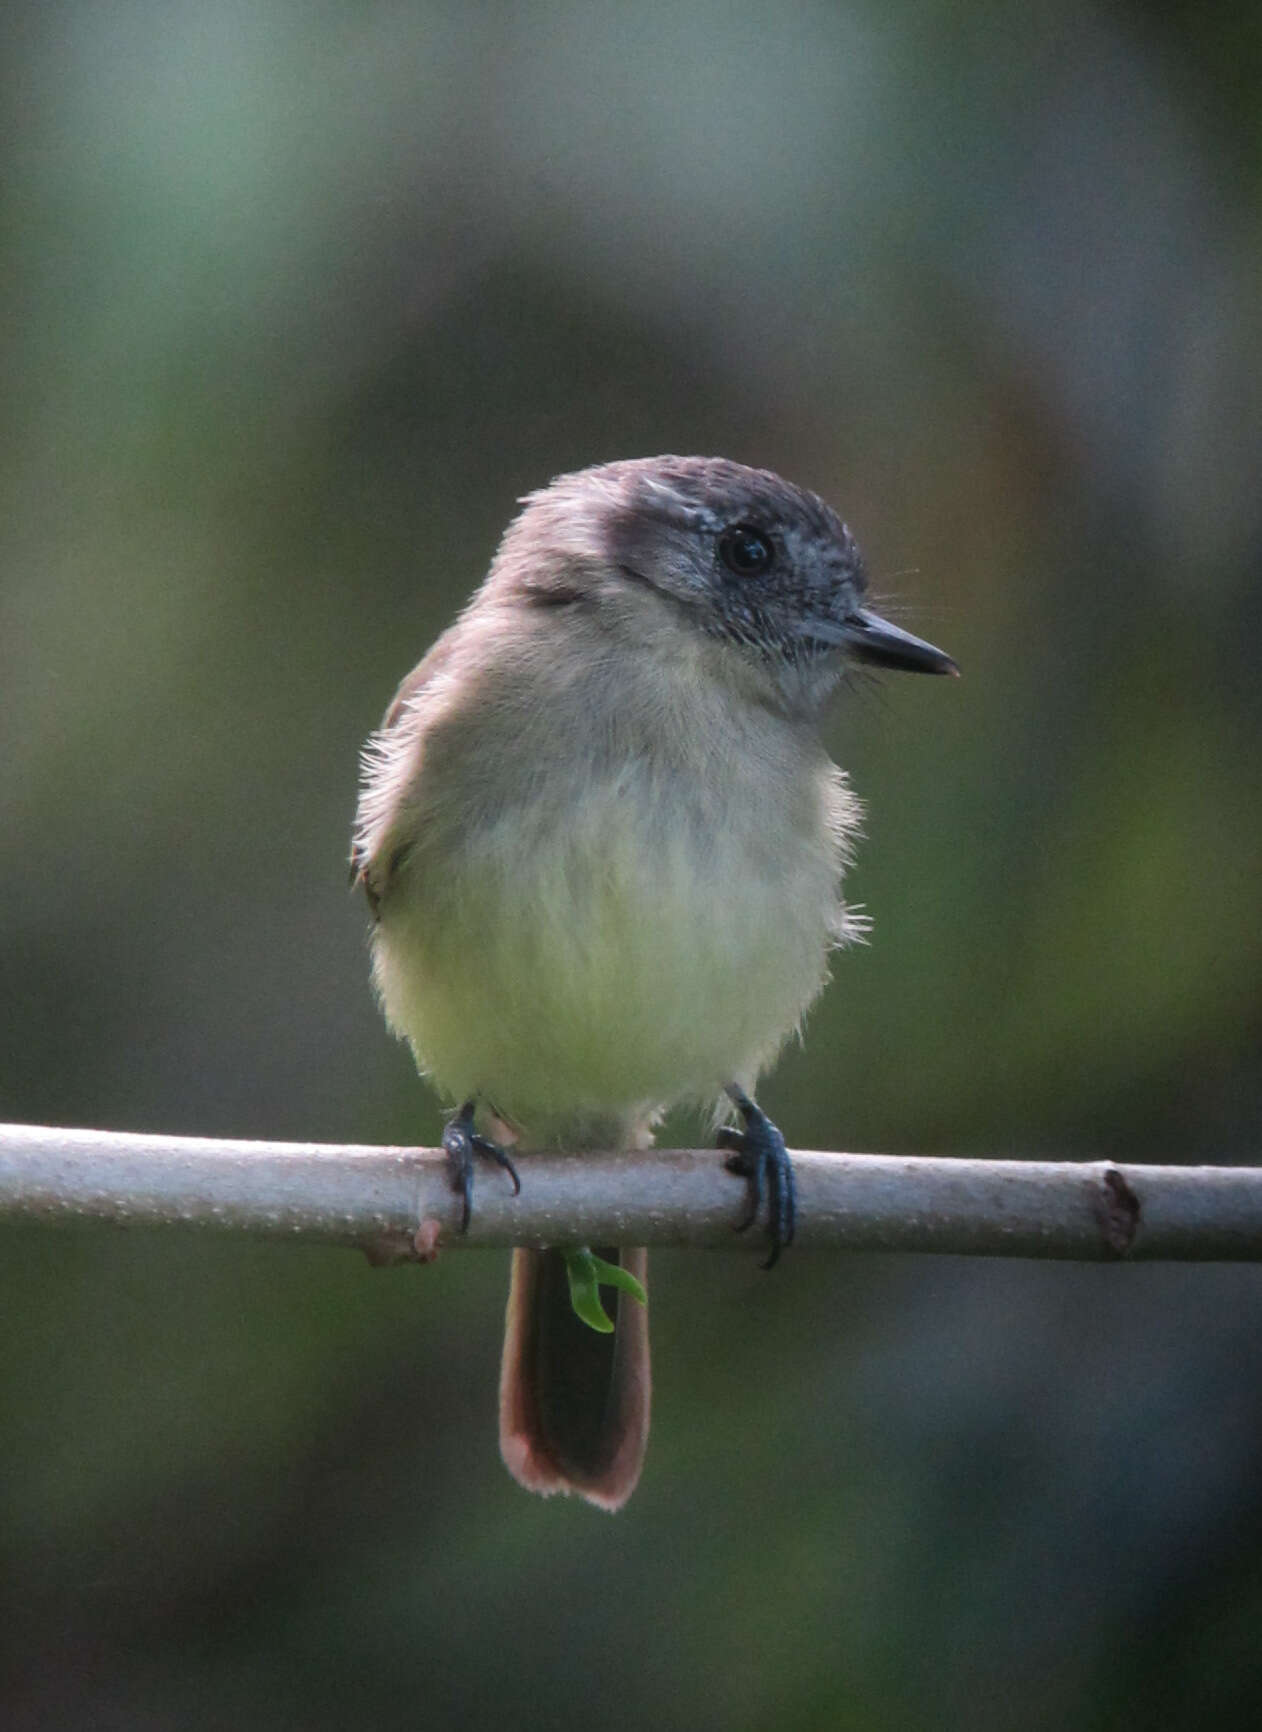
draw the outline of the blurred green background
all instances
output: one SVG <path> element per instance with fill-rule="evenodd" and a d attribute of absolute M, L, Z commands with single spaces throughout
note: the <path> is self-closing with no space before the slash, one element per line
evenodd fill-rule
<path fill-rule="evenodd" d="M 961 683 L 891 679 L 839 705 L 831 736 L 870 811 L 851 891 L 874 921 L 763 1094 L 793 1144 L 855 1149 L 1237 1161 L 1261 1156 L 1262 585 L 1262 14 L 1255 5 L 784 5 L 16 3 L 4 14 L 0 441 L 0 1118 L 102 1127 L 327 1139 L 434 1141 L 440 1112 L 379 1020 L 367 983 L 365 911 L 344 887 L 358 748 L 399 679 L 479 580 L 517 495 L 570 466 L 657 451 L 719 453 L 780 469 L 840 506 L 894 615 L 959 657 Z M 620 1517 L 520 1493 L 496 1457 L 494 1395 L 506 1259 L 478 1253 L 382 1272 L 352 1254 L 174 1233 L 6 1228 L 0 1231 L 0 1723 L 6 1728 L 341 1728 L 351 1724 L 853 1729 L 1257 1725 L 1262 1714 L 1262 1275 L 1250 1268 L 1112 1268 L 794 1254 L 766 1278 L 752 1254 L 655 1256 L 656 1429 L 641 1490 Z"/>

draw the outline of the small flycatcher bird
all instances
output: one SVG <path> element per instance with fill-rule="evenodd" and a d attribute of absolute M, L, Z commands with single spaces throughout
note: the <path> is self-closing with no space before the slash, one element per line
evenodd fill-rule
<path fill-rule="evenodd" d="M 351 862 L 373 911 L 373 976 L 390 1027 L 410 1042 L 420 1068 L 457 1108 L 443 1136 L 468 1223 L 475 1155 L 496 1161 L 516 1187 L 517 1151 L 647 1146 L 657 1117 L 676 1102 L 730 1100 L 741 1120 L 718 1134 L 730 1167 L 748 1180 L 747 1225 L 765 1202 L 771 1264 L 794 1236 L 794 1176 L 782 1136 L 753 1101 L 757 1083 L 824 984 L 829 954 L 857 932 L 840 892 L 861 809 L 817 733 L 820 714 L 851 662 L 937 674 L 957 672 L 950 657 L 869 610 L 862 557 L 848 529 L 824 500 L 769 473 L 722 459 L 667 456 L 605 464 L 563 476 L 525 499 L 472 602 L 404 681 L 365 751 Z M 600 1336 L 575 1317 L 561 1252 L 514 1251 L 500 1394 L 500 1448 L 511 1473 L 530 1490 L 573 1492 L 608 1510 L 622 1506 L 639 1478 L 648 1433 L 650 1388 L 646 1309 L 620 1293 L 615 1332 Z M 601 1252 L 642 1279 L 643 1249 Z"/>

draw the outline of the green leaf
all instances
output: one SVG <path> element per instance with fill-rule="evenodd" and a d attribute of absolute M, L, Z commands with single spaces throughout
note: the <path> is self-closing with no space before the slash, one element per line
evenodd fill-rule
<path fill-rule="evenodd" d="M 644 1304 L 648 1301 L 644 1286 L 629 1271 L 596 1255 L 586 1248 L 564 1251 L 572 1307 L 577 1317 L 588 1326 L 599 1333 L 611 1333 L 615 1325 L 605 1310 L 598 1289 L 603 1285 L 627 1292 L 639 1303 Z"/>
<path fill-rule="evenodd" d="M 644 1286 L 630 1271 L 618 1264 L 611 1263 L 597 1256 L 593 1253 L 586 1252 L 595 1270 L 600 1285 L 613 1287 L 629 1293 L 641 1306 L 647 1304 L 647 1296 Z"/>

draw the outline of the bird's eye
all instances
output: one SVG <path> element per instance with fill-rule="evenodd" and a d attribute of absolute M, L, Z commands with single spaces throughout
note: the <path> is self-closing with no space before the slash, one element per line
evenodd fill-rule
<path fill-rule="evenodd" d="M 772 565 L 774 550 L 771 541 L 764 533 L 748 525 L 736 525 L 725 530 L 718 539 L 718 550 L 720 558 L 729 571 L 738 576 L 749 577 L 765 571 Z"/>

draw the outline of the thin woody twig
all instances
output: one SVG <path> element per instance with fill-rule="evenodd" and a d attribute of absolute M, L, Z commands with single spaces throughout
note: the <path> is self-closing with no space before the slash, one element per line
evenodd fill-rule
<path fill-rule="evenodd" d="M 522 1194 L 516 1198 L 502 1172 L 480 1169 L 470 1231 L 459 1233 L 460 1208 L 441 1149 L 243 1141 L 0 1125 L 0 1217 L 55 1223 L 91 1220 L 118 1224 L 189 1225 L 356 1246 L 377 1261 L 432 1258 L 441 1247 L 611 1243 L 757 1249 L 757 1234 L 735 1235 L 746 1192 L 715 1150 L 656 1150 L 582 1155 L 534 1154 L 522 1158 Z M 795 1152 L 801 1247 L 1079 1259 L 1262 1260 L 1262 1167 L 1186 1167 Z"/>

